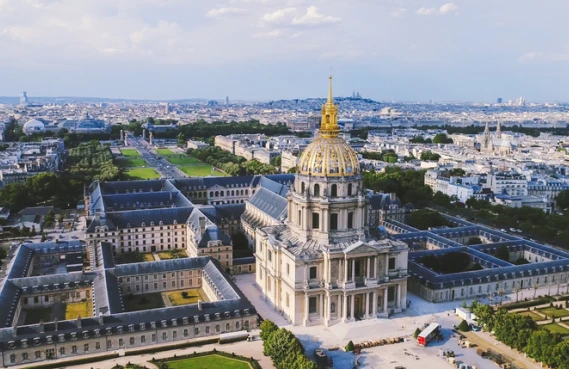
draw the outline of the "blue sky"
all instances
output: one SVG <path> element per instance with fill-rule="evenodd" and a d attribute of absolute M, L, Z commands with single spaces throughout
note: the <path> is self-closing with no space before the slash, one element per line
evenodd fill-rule
<path fill-rule="evenodd" d="M 199 97 L 262 100 L 324 96 L 328 74 L 333 70 L 336 95 L 348 95 L 358 89 L 363 96 L 381 100 L 494 101 L 497 96 L 506 100 L 524 96 L 529 101 L 569 101 L 569 0 L 457 0 L 453 1 L 411 0 L 0 0 L 0 96 L 15 96 L 24 88 L 30 96 L 82 96 L 169 99 Z"/>

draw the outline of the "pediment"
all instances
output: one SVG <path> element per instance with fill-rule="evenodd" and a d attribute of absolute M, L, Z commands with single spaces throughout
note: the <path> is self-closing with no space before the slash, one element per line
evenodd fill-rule
<path fill-rule="evenodd" d="M 350 255 L 354 254 L 373 253 L 378 251 L 375 247 L 368 245 L 361 241 L 359 241 L 355 243 L 346 248 L 343 252 L 346 254 L 350 254 Z"/>

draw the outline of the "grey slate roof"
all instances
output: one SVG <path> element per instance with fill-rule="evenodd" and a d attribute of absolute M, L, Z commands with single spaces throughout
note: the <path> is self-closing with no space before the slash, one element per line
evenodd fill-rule
<path fill-rule="evenodd" d="M 286 218 L 287 212 L 287 207 L 288 203 L 287 199 L 276 193 L 272 192 L 268 188 L 261 187 L 252 197 L 249 201 L 250 204 L 266 214 L 272 218 L 278 221 L 282 221 Z"/>
<path fill-rule="evenodd" d="M 204 267 L 209 262 L 209 258 L 205 257 L 197 257 L 195 258 L 183 258 L 157 261 L 149 263 L 147 262 L 124 264 L 115 266 L 113 274 L 118 277 L 134 275 L 160 273 L 171 272 L 180 270 L 195 269 L 199 269 Z"/>
<path fill-rule="evenodd" d="M 101 192 L 103 195 L 121 193 L 133 192 L 137 193 L 142 192 L 158 192 L 163 190 L 166 180 L 138 180 L 136 181 L 120 181 L 104 182 L 100 182 Z"/>
<path fill-rule="evenodd" d="M 160 221 L 162 221 L 164 225 L 173 225 L 175 220 L 179 224 L 185 224 L 194 207 L 185 207 L 183 208 L 165 208 L 126 211 L 122 212 L 113 212 L 107 214 L 107 221 L 111 221 L 115 225 L 120 228 L 136 227 L 140 227 L 143 222 L 149 227 L 152 220 L 157 227 Z M 91 228 L 89 227 L 87 234 Z"/>

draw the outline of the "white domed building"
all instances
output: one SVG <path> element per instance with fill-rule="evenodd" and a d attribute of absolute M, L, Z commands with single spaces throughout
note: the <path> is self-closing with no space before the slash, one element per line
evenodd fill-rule
<path fill-rule="evenodd" d="M 23 129 L 24 134 L 26 135 L 30 135 L 38 133 L 43 133 L 46 131 L 44 123 L 38 120 L 34 119 L 32 119 L 24 124 Z"/>
<path fill-rule="evenodd" d="M 361 170 L 356 152 L 343 140 L 339 138 L 338 106 L 334 104 L 332 94 L 332 81 L 330 76 L 330 88 L 327 102 L 323 105 L 320 135 L 304 150 L 299 159 L 295 181 L 287 195 L 286 218 L 278 224 L 257 227 L 255 234 L 256 280 L 266 298 L 294 325 L 330 325 L 364 319 L 382 318 L 406 309 L 408 245 L 403 242 L 387 239 L 376 239 L 369 233 L 368 212 L 369 199 L 363 187 Z"/>

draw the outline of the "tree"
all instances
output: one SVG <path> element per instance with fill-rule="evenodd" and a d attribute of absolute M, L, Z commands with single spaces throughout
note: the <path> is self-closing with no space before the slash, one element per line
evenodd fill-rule
<path fill-rule="evenodd" d="M 279 329 L 277 325 L 273 322 L 270 320 L 264 320 L 260 325 L 260 338 L 265 342 L 271 334 L 275 332 Z"/>
<path fill-rule="evenodd" d="M 432 200 L 433 204 L 435 204 L 446 208 L 450 208 L 451 206 L 451 201 L 449 196 L 445 194 L 440 191 L 437 191 L 433 196 Z"/>
<path fill-rule="evenodd" d="M 443 133 L 438 133 L 440 134 L 435 135 L 433 139 L 433 143 L 438 144 L 452 144 L 453 142 L 453 140 Z"/>
<path fill-rule="evenodd" d="M 177 143 L 179 147 L 186 147 L 186 141 L 187 141 L 183 133 L 179 133 L 177 137 L 178 142 Z"/>
<path fill-rule="evenodd" d="M 499 246 L 494 256 L 500 259 L 505 261 L 509 261 L 510 255 L 508 247 L 506 245 L 502 245 L 500 246 Z"/>
<path fill-rule="evenodd" d="M 274 166 L 275 167 L 280 167 L 281 165 L 281 155 L 277 155 L 279 156 L 276 156 L 270 160 L 270 164 Z"/>
<path fill-rule="evenodd" d="M 279 328 L 277 331 L 272 333 L 264 342 L 265 352 L 273 361 L 277 369 L 287 369 L 291 367 L 299 355 L 303 355 L 303 349 L 297 338 L 289 331 L 283 328 Z"/>
<path fill-rule="evenodd" d="M 527 355 L 539 362 L 542 362 L 548 365 L 552 364 L 552 359 L 551 355 L 553 348 L 559 341 L 559 337 L 550 333 L 547 329 L 541 329 L 533 332 L 527 342 L 527 344 L 524 350 Z"/>
<path fill-rule="evenodd" d="M 440 155 L 435 153 L 433 153 L 430 151 L 425 151 L 421 153 L 420 158 L 421 161 L 437 161 L 440 159 Z"/>
<path fill-rule="evenodd" d="M 483 243 L 480 237 L 474 236 L 476 237 L 472 237 L 468 239 L 467 245 L 476 245 L 481 244 Z"/>
<path fill-rule="evenodd" d="M 467 332 L 470 331 L 470 327 L 466 321 L 467 320 L 462 320 L 460 324 L 458 325 L 457 329 L 463 332 Z"/>
<path fill-rule="evenodd" d="M 559 369 L 569 369 L 569 341 L 566 340 L 559 342 L 554 346 L 552 347 L 551 354 L 551 364 L 556 366 Z"/>
<path fill-rule="evenodd" d="M 427 230 L 429 228 L 445 226 L 449 224 L 447 219 L 438 212 L 426 209 L 421 209 L 413 211 L 408 217 L 407 222 L 410 226 L 423 230 Z"/>
<path fill-rule="evenodd" d="M 472 311 L 476 315 L 477 319 L 477 323 L 482 327 L 489 331 L 492 331 L 494 327 L 495 318 L 495 312 L 493 308 L 489 305 L 477 303 L 475 305 L 473 302 Z M 499 313 L 502 314 L 504 313 Z"/>
<path fill-rule="evenodd" d="M 410 143 L 424 144 L 425 142 L 425 141 L 424 137 L 419 135 L 420 136 L 416 136 L 409 140 Z"/>
<path fill-rule="evenodd" d="M 189 295 L 187 291 L 183 291 L 181 294 L 181 295 L 184 299 L 188 298 Z"/>
<path fill-rule="evenodd" d="M 555 199 L 555 202 L 557 206 L 560 210 L 565 210 L 569 208 L 569 190 L 564 190 L 559 192 Z"/>
<path fill-rule="evenodd" d="M 350 340 L 346 346 L 345 347 L 346 352 L 350 352 L 354 351 L 355 347 L 352 341 Z"/>

